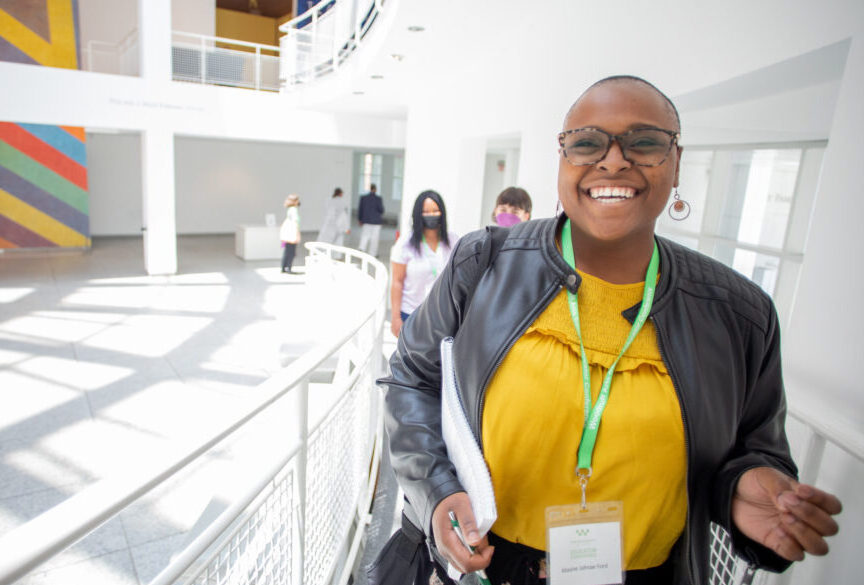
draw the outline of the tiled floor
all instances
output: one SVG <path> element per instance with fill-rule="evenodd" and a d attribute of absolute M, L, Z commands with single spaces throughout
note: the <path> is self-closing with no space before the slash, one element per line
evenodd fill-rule
<path fill-rule="evenodd" d="M 102 478 L 113 476 L 188 439 L 254 397 L 255 387 L 280 366 L 279 346 L 287 339 L 315 339 L 315 315 L 334 312 L 332 301 L 308 294 L 300 262 L 300 275 L 281 275 L 277 261 L 245 262 L 234 255 L 234 236 L 186 236 L 178 239 L 178 275 L 154 278 L 143 274 L 143 252 L 140 238 L 96 238 L 89 253 L 9 253 L 0 255 L 0 535 L 5 533 Z M 194 490 L 220 491 L 220 460 L 231 461 L 230 448 L 212 455 L 210 467 L 186 487 L 158 491 L 19 582 L 27 585 L 86 584 L 139 585 L 155 576 L 203 512 Z M 393 230 L 384 232 L 380 250 L 387 255 Z"/>

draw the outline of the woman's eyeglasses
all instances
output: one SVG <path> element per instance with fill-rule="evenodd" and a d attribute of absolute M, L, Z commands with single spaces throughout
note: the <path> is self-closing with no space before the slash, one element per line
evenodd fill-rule
<path fill-rule="evenodd" d="M 597 164 L 607 156 L 613 141 L 617 141 L 624 159 L 638 166 L 654 167 L 663 163 L 679 137 L 678 132 L 657 128 L 638 128 L 615 136 L 597 128 L 587 127 L 562 131 L 558 136 L 561 153 L 569 163 L 578 166 Z"/>

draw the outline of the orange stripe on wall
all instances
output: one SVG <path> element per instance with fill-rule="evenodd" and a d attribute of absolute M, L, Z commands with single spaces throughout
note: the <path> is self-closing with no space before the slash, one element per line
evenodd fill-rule
<path fill-rule="evenodd" d="M 28 132 L 16 124 L 0 123 L 0 139 L 42 165 L 57 173 L 82 189 L 87 191 L 87 169 L 61 152 Z"/>
<path fill-rule="evenodd" d="M 15 244 L 1 237 L 0 238 L 0 249 L 16 248 L 19 247 Z"/>
<path fill-rule="evenodd" d="M 61 126 L 59 127 L 82 142 L 85 142 L 86 138 L 85 137 L 85 129 L 82 127 Z"/>

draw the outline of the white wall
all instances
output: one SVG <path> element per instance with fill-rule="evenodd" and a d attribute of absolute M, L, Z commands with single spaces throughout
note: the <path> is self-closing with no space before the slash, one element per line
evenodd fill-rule
<path fill-rule="evenodd" d="M 238 224 L 264 224 L 264 214 L 274 213 L 280 223 L 284 215 L 283 201 L 286 195 L 297 192 L 301 198 L 301 230 L 317 232 L 323 220 L 325 204 L 336 186 L 341 186 L 349 196 L 352 179 L 352 150 L 348 148 L 178 137 L 175 142 L 176 163 L 177 229 L 179 234 L 233 232 Z"/>
<path fill-rule="evenodd" d="M 215 36 L 216 4 L 215 0 L 172 0 L 171 16 L 172 20 L 171 27 L 173 31 L 187 32 L 210 36 Z"/>
<path fill-rule="evenodd" d="M 80 36 L 83 41 L 94 40 L 115 43 L 131 31 L 138 28 L 138 0 L 78 0 Z M 172 30 L 194 33 L 211 36 L 215 34 L 215 0 L 172 0 L 171 5 Z"/>
<path fill-rule="evenodd" d="M 81 44 L 83 48 L 90 40 L 112 43 L 116 43 L 138 27 L 138 0 L 78 0 L 79 30 Z"/>
<path fill-rule="evenodd" d="M 87 133 L 86 147 L 88 183 L 90 199 L 90 227 L 92 236 L 121 235 L 140 235 L 143 223 L 142 212 L 141 138 L 139 134 L 115 134 Z"/>
<path fill-rule="evenodd" d="M 341 186 L 351 199 L 352 169 L 352 148 L 330 147 L 189 137 L 177 137 L 175 141 L 176 221 L 178 234 L 214 233 L 233 233 L 238 224 L 263 224 L 265 213 L 275 213 L 279 222 L 285 212 L 282 205 L 285 195 L 295 192 L 301 195 L 303 231 L 317 231 L 323 218 L 324 204 L 336 186 Z M 88 178 L 90 195 L 91 234 L 95 236 L 122 235 L 140 236 L 142 223 L 141 138 L 139 134 L 121 134 L 87 133 Z"/>
<path fill-rule="evenodd" d="M 504 169 L 498 169 L 498 161 L 506 161 L 506 155 L 502 153 L 487 152 L 485 160 L 484 173 L 484 180 L 481 204 L 481 225 L 489 225 L 493 223 L 492 217 L 491 217 L 495 202 L 498 196 L 505 186 L 504 181 L 505 174 Z"/>
<path fill-rule="evenodd" d="M 802 391 L 815 393 L 838 408 L 838 415 L 851 419 L 858 429 L 864 429 L 864 384 L 855 366 L 864 355 L 864 338 L 861 333 L 864 323 L 859 310 L 864 293 L 864 270 L 856 258 L 864 248 L 864 233 L 860 221 L 864 214 L 864 198 L 856 196 L 864 179 L 864 166 L 861 161 L 864 151 L 864 112 L 861 102 L 864 91 L 864 33 L 855 36 L 851 46 L 823 162 L 822 174 L 812 215 L 809 235 L 790 327 L 786 333 L 784 347 L 787 376 L 794 377 Z"/>

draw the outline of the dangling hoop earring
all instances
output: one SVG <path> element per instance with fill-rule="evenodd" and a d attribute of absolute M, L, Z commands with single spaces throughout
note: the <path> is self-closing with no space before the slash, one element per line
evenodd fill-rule
<path fill-rule="evenodd" d="M 684 220 L 690 215 L 691 209 L 689 202 L 680 198 L 680 196 L 676 186 L 673 196 L 674 201 L 673 201 L 668 210 L 669 215 L 673 220 L 680 221 Z"/>

